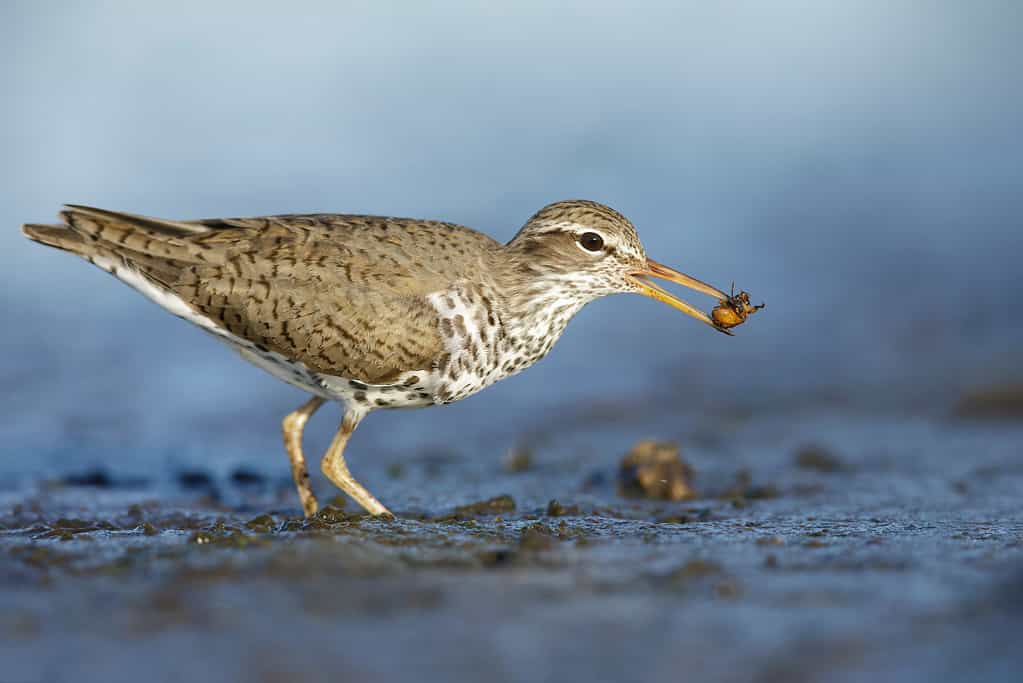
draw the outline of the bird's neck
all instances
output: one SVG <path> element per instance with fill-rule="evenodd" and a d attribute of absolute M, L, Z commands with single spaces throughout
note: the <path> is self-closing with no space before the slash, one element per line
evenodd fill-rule
<path fill-rule="evenodd" d="M 503 313 L 503 325 L 507 340 L 530 364 L 543 357 L 560 337 L 571 318 L 594 297 L 587 296 L 572 282 L 558 276 L 547 275 L 532 279 L 505 290 Z"/>

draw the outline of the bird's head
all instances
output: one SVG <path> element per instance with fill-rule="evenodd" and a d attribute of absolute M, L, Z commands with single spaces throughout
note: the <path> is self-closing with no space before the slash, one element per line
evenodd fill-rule
<path fill-rule="evenodd" d="M 727 299 L 727 294 L 703 282 L 648 258 L 633 224 L 614 209 L 592 201 L 570 200 L 548 205 L 536 213 L 507 245 L 509 257 L 520 274 L 554 282 L 588 300 L 609 294 L 635 292 L 661 301 L 727 334 L 726 330 L 717 326 L 707 314 L 652 282 L 656 278 L 682 285 L 721 300 Z"/>

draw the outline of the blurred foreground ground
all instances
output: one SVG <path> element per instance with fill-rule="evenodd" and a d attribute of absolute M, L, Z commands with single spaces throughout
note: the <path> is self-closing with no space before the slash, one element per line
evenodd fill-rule
<path fill-rule="evenodd" d="M 1007 390 L 928 412 L 900 412 L 826 400 L 753 411 L 735 408 L 690 410 L 672 403 L 572 407 L 522 433 L 520 457 L 509 461 L 501 452 L 424 450 L 397 461 L 352 448 L 353 469 L 402 519 L 385 523 L 335 509 L 304 523 L 283 462 L 264 472 L 241 463 L 231 469 L 174 466 L 131 476 L 110 468 L 69 469 L 52 479 L 0 490 L 0 678 L 3 682 L 148 680 L 357 681 L 426 679 L 463 681 L 616 680 L 1013 680 L 1023 663 L 1017 636 L 1023 626 L 1023 432 L 1018 393 Z M 674 503 L 622 498 L 616 491 L 617 464 L 640 435 L 677 440 L 696 473 L 697 499 Z"/>

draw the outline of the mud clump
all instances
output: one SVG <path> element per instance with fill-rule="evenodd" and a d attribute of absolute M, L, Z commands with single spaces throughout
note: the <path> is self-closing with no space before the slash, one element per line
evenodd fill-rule
<path fill-rule="evenodd" d="M 352 526 L 361 524 L 369 514 L 362 512 L 347 512 L 343 509 L 328 503 L 312 516 L 305 518 L 289 519 L 280 525 L 276 524 L 270 515 L 261 515 L 246 523 L 249 529 L 261 533 L 267 533 L 276 531 L 291 532 L 301 532 L 340 531 Z"/>
<path fill-rule="evenodd" d="M 438 522 L 468 521 L 484 516 L 497 515 L 515 511 L 516 507 L 515 501 L 510 495 L 504 494 L 485 500 L 456 507 L 452 513 L 434 518 L 433 521 Z"/>
<path fill-rule="evenodd" d="M 567 506 L 563 505 L 558 501 L 552 499 L 548 504 L 546 511 L 546 516 L 550 517 L 573 516 L 579 515 L 580 511 L 578 505 L 571 505 Z"/>
<path fill-rule="evenodd" d="M 799 448 L 794 455 L 794 460 L 797 467 L 807 470 L 814 470 L 824 473 L 832 473 L 846 471 L 850 468 L 836 455 L 825 447 L 814 444 L 808 444 Z"/>
<path fill-rule="evenodd" d="M 258 533 L 270 533 L 276 529 L 276 523 L 272 516 L 268 514 L 262 514 L 245 523 L 245 526 L 252 531 Z"/>
<path fill-rule="evenodd" d="M 674 443 L 651 440 L 644 440 L 635 444 L 622 460 L 619 469 L 619 493 L 624 496 L 676 501 L 688 500 L 697 497 L 692 483 L 693 473 L 692 467 L 682 460 L 678 445 Z"/>
<path fill-rule="evenodd" d="M 104 532 L 115 531 L 119 528 L 106 521 L 95 521 L 72 518 L 61 518 L 48 525 L 41 527 L 33 538 L 37 540 L 46 539 L 56 539 L 64 541 L 72 540 L 80 535 L 95 532 Z"/>
<path fill-rule="evenodd" d="M 1023 420 L 1023 384 L 1014 384 L 989 387 L 969 392 L 962 396 L 953 412 L 956 417 L 967 419 L 982 419 Z"/>
<path fill-rule="evenodd" d="M 251 536 L 238 527 L 226 524 L 221 520 L 207 528 L 192 533 L 189 538 L 190 543 L 203 546 L 212 545 L 239 549 L 243 549 L 255 543 L 262 545 L 266 543 L 261 539 Z"/>
<path fill-rule="evenodd" d="M 489 515 L 510 512 L 516 510 L 516 504 L 514 500 L 510 495 L 504 494 L 482 501 L 457 507 L 454 513 L 464 515 Z"/>
<path fill-rule="evenodd" d="M 310 521 L 314 521 L 329 525 L 348 523 L 354 520 L 361 519 L 361 514 L 357 513 L 353 515 L 348 513 L 343 509 L 332 505 L 326 505 L 310 518 Z"/>

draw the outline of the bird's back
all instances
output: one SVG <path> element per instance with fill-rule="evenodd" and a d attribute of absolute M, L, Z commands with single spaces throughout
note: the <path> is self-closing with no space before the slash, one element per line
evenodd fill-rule
<path fill-rule="evenodd" d="M 191 221 L 168 221 L 72 205 L 62 215 L 64 226 L 25 225 L 25 234 L 36 241 L 78 254 L 130 284 L 170 311 L 221 335 L 225 334 L 324 374 L 377 384 L 392 382 L 409 369 L 430 368 L 445 352 L 435 308 L 426 297 L 478 274 L 501 246 L 494 240 L 469 228 L 444 222 L 356 215 L 319 214 Z"/>

